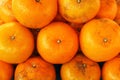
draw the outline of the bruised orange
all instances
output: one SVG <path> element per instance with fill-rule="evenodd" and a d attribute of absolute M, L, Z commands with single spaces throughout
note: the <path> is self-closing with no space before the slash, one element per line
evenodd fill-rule
<path fill-rule="evenodd" d="M 89 58 L 95 61 L 99 62 L 106 61 L 111 59 L 117 55 L 119 54 L 120 50 L 120 26 L 114 21 L 110 19 L 104 18 L 100 18 L 102 19 L 94 19 L 85 24 L 82 28 L 80 34 L 79 38 L 81 51 Z"/>
<path fill-rule="evenodd" d="M 32 54 L 34 47 L 34 39 L 32 33 L 26 28 L 20 24 L 16 22 L 10 22 L 8 23 L 7 23 L 0 25 L 0 60 L 10 63 L 14 64 L 19 63 L 24 61 Z"/>
<path fill-rule="evenodd" d="M 61 22 L 54 22 L 41 29 L 39 33 L 38 32 L 37 41 L 37 49 L 39 53 L 42 57 L 42 58 L 51 63 L 56 64 L 61 64 L 66 62 L 72 59 L 73 57 L 76 53 L 78 49 L 78 36 L 76 32 L 72 27 L 65 23 Z"/>
<path fill-rule="evenodd" d="M 57 13 L 57 0 L 12 0 L 12 9 L 15 16 L 18 21 L 25 26 L 31 28 L 41 28 L 45 26 L 51 22 L 53 20 Z"/>
<path fill-rule="evenodd" d="M 17 65 L 16 70 L 15 68 L 15 73 L 14 80 L 56 80 L 56 76 L 55 69 L 53 65 L 43 60 L 39 57 L 34 57 L 30 58 L 24 62 Z"/>

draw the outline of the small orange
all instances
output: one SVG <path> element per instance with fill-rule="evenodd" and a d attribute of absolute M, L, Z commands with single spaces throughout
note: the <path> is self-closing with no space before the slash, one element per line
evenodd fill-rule
<path fill-rule="evenodd" d="M 95 61 L 99 62 L 106 61 L 111 59 L 117 55 L 119 54 L 120 50 L 120 26 L 114 21 L 110 19 L 104 18 L 100 18 L 102 19 L 94 19 L 85 24 L 82 28 L 80 34 L 79 38 L 81 51 L 89 58 Z"/>
<path fill-rule="evenodd" d="M 62 17 L 66 19 L 67 21 L 75 23 L 84 23 L 90 20 L 95 17 L 98 12 L 100 8 L 100 0 L 58 0 L 59 11 Z"/>
<path fill-rule="evenodd" d="M 102 67 L 102 79 L 105 80 L 120 80 L 120 55 L 117 56 L 110 60 L 104 63 L 104 65 Z"/>
<path fill-rule="evenodd" d="M 55 69 L 53 65 L 43 60 L 39 57 L 31 57 L 33 58 L 29 58 L 29 59 L 22 63 L 18 64 L 15 70 L 14 80 L 56 80 L 56 74 Z"/>
<path fill-rule="evenodd" d="M 54 22 L 50 24 L 44 28 L 40 30 L 39 34 L 38 32 L 37 41 L 37 49 L 39 53 L 43 58 L 44 59 L 49 62 L 55 64 L 61 64 L 66 62 L 72 59 L 73 57 L 76 53 L 78 49 L 78 36 L 76 32 L 72 27 L 65 23 L 61 22 Z"/>
<path fill-rule="evenodd" d="M 27 27 L 32 28 L 41 28 L 47 25 L 53 20 L 57 13 L 57 0 L 12 0 L 12 9 L 15 16 L 20 23 Z"/>
<path fill-rule="evenodd" d="M 93 61 L 89 59 L 83 55 L 81 54 L 77 54 L 72 60 L 66 63 L 65 63 L 61 66 L 61 70 L 60 71 L 62 80 L 100 80 L 101 75 L 101 71 L 100 67 L 98 63 Z"/>
<path fill-rule="evenodd" d="M 97 12 L 97 17 L 102 18 L 108 18 L 113 20 L 115 18 L 117 11 L 117 5 L 116 0 L 100 0 L 100 9 L 98 13 Z"/>
<path fill-rule="evenodd" d="M 10 63 L 19 63 L 24 61 L 32 54 L 34 47 L 34 39 L 32 33 L 26 28 L 20 24 L 16 22 L 11 22 L 7 23 L 0 25 L 0 60 Z"/>
<path fill-rule="evenodd" d="M 0 80 L 11 80 L 12 79 L 14 68 L 13 70 L 13 65 L 2 61 L 0 61 Z"/>
<path fill-rule="evenodd" d="M 6 22 L 16 21 L 16 17 L 15 19 L 13 12 L 12 11 L 12 0 L 0 0 L 0 18 L 5 22 Z"/>

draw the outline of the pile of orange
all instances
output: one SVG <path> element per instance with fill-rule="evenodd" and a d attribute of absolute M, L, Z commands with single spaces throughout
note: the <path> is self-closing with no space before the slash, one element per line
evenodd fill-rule
<path fill-rule="evenodd" d="M 106 80 L 119 80 L 120 78 L 120 32 L 120 0 L 0 0 L 0 75 L 0 80 L 54 80 L 58 80 L 57 75 L 63 80 L 101 80 L 99 79 Z M 57 67 L 55 66 L 59 66 L 59 72 Z"/>

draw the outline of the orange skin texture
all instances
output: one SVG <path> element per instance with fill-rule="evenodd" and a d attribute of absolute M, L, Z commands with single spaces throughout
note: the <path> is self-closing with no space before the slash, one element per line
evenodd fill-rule
<path fill-rule="evenodd" d="M 102 79 L 105 80 L 119 80 L 120 78 L 120 55 L 117 56 L 110 60 L 104 63 L 103 67 L 102 68 Z"/>
<path fill-rule="evenodd" d="M 0 79 L 3 80 L 11 80 L 13 75 L 13 66 L 12 65 L 2 61 L 0 61 Z"/>
<path fill-rule="evenodd" d="M 117 4 L 117 12 L 116 16 L 114 20 L 115 21 L 120 25 L 120 0 L 116 0 Z"/>
<path fill-rule="evenodd" d="M 14 79 L 17 80 L 56 80 L 56 76 L 55 69 L 53 65 L 43 60 L 41 59 L 43 58 L 37 57 L 33 57 L 31 58 L 30 58 L 24 62 L 17 65 L 16 69 L 15 70 L 15 75 Z"/>
<path fill-rule="evenodd" d="M 66 62 L 72 59 L 72 58 L 76 53 L 78 49 L 78 36 L 76 32 L 72 27 L 67 24 L 62 22 L 54 22 L 50 24 L 44 28 L 40 30 L 39 34 L 38 32 L 37 43 L 37 49 L 39 53 L 43 58 L 44 59 L 49 62 L 55 64 L 61 64 Z"/>
<path fill-rule="evenodd" d="M 0 17 L 0 25 L 4 23 L 3 19 L 2 21 Z"/>
<path fill-rule="evenodd" d="M 98 12 L 100 8 L 100 0 L 58 0 L 59 7 L 59 11 L 62 17 L 63 16 L 67 21 L 71 22 L 76 23 L 84 23 L 90 20 L 95 17 Z"/>
<path fill-rule="evenodd" d="M 98 63 L 95 62 L 80 54 L 77 54 L 72 60 L 66 63 L 61 66 L 61 70 L 60 71 L 62 80 L 100 80 L 101 73 L 100 66 L 99 67 Z"/>
<path fill-rule="evenodd" d="M 15 19 L 13 12 L 12 11 L 12 0 L 0 0 L 0 14 L 1 20 L 2 20 L 7 23 L 7 22 L 16 21 L 16 17 Z"/>
<path fill-rule="evenodd" d="M 110 19 L 104 18 L 100 18 L 102 19 L 94 19 L 84 25 L 81 30 L 79 38 L 81 51 L 89 58 L 95 61 L 100 62 L 109 60 L 113 58 L 114 57 L 119 54 L 120 50 L 120 45 L 117 44 L 120 44 L 120 28 L 118 24 L 114 21 Z"/>
<path fill-rule="evenodd" d="M 10 22 L 8 23 L 7 23 L 0 25 L 0 60 L 10 63 L 14 64 L 19 63 L 24 61 L 32 54 L 34 47 L 34 39 L 32 33 L 26 28 L 20 24 L 16 22 Z"/>
<path fill-rule="evenodd" d="M 113 20 L 115 18 L 117 11 L 117 5 L 116 0 L 100 0 L 101 4 L 100 3 L 101 6 L 99 11 L 97 15 L 98 18 L 108 18 Z"/>
<path fill-rule="evenodd" d="M 15 16 L 20 23 L 27 27 L 32 28 L 41 28 L 47 25 L 53 20 L 57 13 L 57 0 L 41 0 L 38 2 L 35 0 L 12 0 L 12 9 Z"/>

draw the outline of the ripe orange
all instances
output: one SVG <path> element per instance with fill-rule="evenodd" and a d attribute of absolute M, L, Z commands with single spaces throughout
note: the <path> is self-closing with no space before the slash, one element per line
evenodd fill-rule
<path fill-rule="evenodd" d="M 61 70 L 60 71 L 62 80 L 100 80 L 101 74 L 100 65 L 99 67 L 98 63 L 95 62 L 80 54 L 77 55 L 70 61 L 66 63 L 61 66 Z"/>
<path fill-rule="evenodd" d="M 14 72 L 13 67 L 12 65 L 2 61 L 0 61 L 0 80 L 11 80 L 13 75 L 13 70 Z"/>
<path fill-rule="evenodd" d="M 98 12 L 100 8 L 100 0 L 58 0 L 59 7 L 59 11 L 60 13 L 67 21 L 75 23 L 84 23 L 95 17 Z"/>
<path fill-rule="evenodd" d="M 48 24 L 53 20 L 56 15 L 57 11 L 57 0 L 12 0 L 12 9 L 15 16 L 20 23 L 27 27 L 32 28 L 41 28 Z"/>
<path fill-rule="evenodd" d="M 0 0 L 0 18 L 5 22 L 6 22 L 16 21 L 16 17 L 15 19 L 13 12 L 12 11 L 12 0 Z"/>
<path fill-rule="evenodd" d="M 116 0 L 100 0 L 100 9 L 98 13 L 97 12 L 97 17 L 101 18 L 105 18 L 114 19 L 116 15 L 117 11 L 117 5 Z"/>
<path fill-rule="evenodd" d="M 47 62 L 46 62 L 39 57 L 32 57 L 34 58 L 29 58 L 29 59 L 22 63 L 18 64 L 15 70 L 15 75 L 14 80 L 56 80 L 56 76 L 55 69 L 53 65 Z"/>
<path fill-rule="evenodd" d="M 55 64 L 61 64 L 66 62 L 72 59 L 72 58 L 76 53 L 78 49 L 78 36 L 76 32 L 75 33 L 74 29 L 70 28 L 72 27 L 67 24 L 62 22 L 54 22 L 50 24 L 44 28 L 40 30 L 39 34 L 38 32 L 37 43 L 37 49 L 39 53 L 43 58 L 44 59 L 49 62 Z"/>
<path fill-rule="evenodd" d="M 19 63 L 24 61 L 32 54 L 34 47 L 34 41 L 32 33 L 26 28 L 20 24 L 16 22 L 11 22 L 7 23 L 0 25 L 0 60 L 10 63 Z"/>
<path fill-rule="evenodd" d="M 94 19 L 84 25 L 81 30 L 79 38 L 80 42 L 81 51 L 89 58 L 95 61 L 100 62 L 112 59 L 114 57 L 119 54 L 120 50 L 120 28 L 118 24 L 114 21 L 110 19 L 104 18 L 100 18 L 102 19 Z"/>
<path fill-rule="evenodd" d="M 118 56 L 104 63 L 103 67 L 102 68 L 102 79 L 105 80 L 120 80 L 120 55 L 118 55 Z"/>

